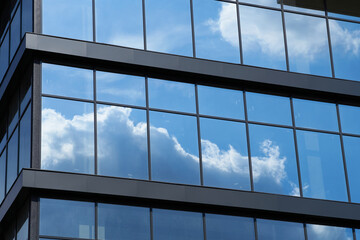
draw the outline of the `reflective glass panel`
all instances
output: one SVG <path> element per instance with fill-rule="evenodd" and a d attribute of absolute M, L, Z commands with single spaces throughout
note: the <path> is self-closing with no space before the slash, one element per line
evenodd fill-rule
<path fill-rule="evenodd" d="M 94 108 L 93 104 L 74 101 L 47 98 L 43 97 L 42 102 L 42 110 L 41 161 L 41 168 L 44 169 L 84 173 L 94 173 Z"/>
<path fill-rule="evenodd" d="M 155 79 L 148 79 L 149 99 L 149 104 L 151 108 L 155 108 L 173 110 L 185 112 L 189 112 L 196 113 L 195 96 L 195 88 L 193 84 L 177 82 Z"/>
<path fill-rule="evenodd" d="M 100 101 L 110 102 L 123 104 L 134 105 L 145 106 L 145 78 L 136 76 L 96 71 L 96 88 L 97 100 Z"/>
<path fill-rule="evenodd" d="M 329 17 L 340 18 L 348 20 L 359 21 L 360 21 L 360 17 L 352 16 L 348 15 L 340 14 L 329 12 L 328 11 L 328 15 Z"/>
<path fill-rule="evenodd" d="M 245 124 L 241 123 L 203 118 L 202 117 L 200 122 L 201 130 L 202 159 L 203 169 L 204 185 L 218 187 L 250 190 L 249 162 L 247 150 L 247 145 Z"/>
<path fill-rule="evenodd" d="M 17 236 L 16 240 L 28 240 L 29 220 L 29 212 L 28 203 L 25 203 L 25 204 L 21 209 L 18 215 L 17 220 Z"/>
<path fill-rule="evenodd" d="M 15 91 L 12 96 L 8 107 L 8 131 L 9 135 L 11 134 L 15 127 L 18 121 L 19 117 L 19 96 L 18 91 Z"/>
<path fill-rule="evenodd" d="M 241 39 L 242 41 L 243 56 L 244 64 L 270 68 L 284 70 L 286 70 L 284 39 L 281 12 L 277 11 L 258 8 L 245 6 L 240 6 Z"/>
<path fill-rule="evenodd" d="M 257 223 L 258 237 L 259 240 L 290 240 L 288 239 L 295 240 L 305 240 L 303 224 L 302 223 L 298 223 L 278 221 L 261 219 L 257 219 Z"/>
<path fill-rule="evenodd" d="M 42 0 L 42 30 L 44 34 L 76 39 L 92 41 L 93 40 L 92 21 L 92 0 Z"/>
<path fill-rule="evenodd" d="M 300 196 L 299 189 L 296 158 L 294 141 L 293 130 L 284 128 L 271 127 L 259 125 L 249 125 L 251 153 L 251 158 L 253 174 L 254 187 L 255 191 L 267 192 L 272 193 L 296 196 Z"/>
<path fill-rule="evenodd" d="M 304 131 L 297 131 L 297 139 L 299 155 L 300 167 L 302 182 L 303 193 L 304 197 L 316 198 L 343 201 L 347 201 L 347 194 L 345 181 L 343 161 L 340 144 L 340 139 L 338 135 L 319 133 Z"/>
<path fill-rule="evenodd" d="M 340 117 L 342 132 L 347 133 L 360 134 L 360 121 L 357 120 L 360 119 L 360 108 L 358 107 L 343 105 L 339 105 L 339 109 Z"/>
<path fill-rule="evenodd" d="M 360 184 L 359 172 L 358 169 L 360 169 L 360 147 L 359 149 L 360 143 L 360 138 L 350 137 L 347 136 L 343 136 L 343 140 L 345 152 L 345 157 L 346 161 L 348 178 L 350 190 L 351 200 L 353 202 L 360 203 L 360 192 L 359 188 Z"/>
<path fill-rule="evenodd" d="M 290 71 L 302 73 L 318 75 L 330 77 L 331 75 L 331 71 L 329 49 L 327 31 L 326 26 L 326 22 L 324 18 L 318 18 L 304 15 L 289 13 L 285 13 L 287 42 L 289 58 L 289 63 Z"/>
<path fill-rule="evenodd" d="M 42 198 L 40 201 L 40 217 L 39 221 L 40 229 L 40 235 L 51 236 L 65 237 L 72 238 L 79 238 L 94 239 L 95 211 L 95 203 L 85 202 L 64 200 L 46 199 Z"/>
<path fill-rule="evenodd" d="M 6 172 L 6 148 L 0 155 L 0 203 L 1 203 L 5 196 L 5 190 Z"/>
<path fill-rule="evenodd" d="M 149 208 L 136 207 L 116 205 L 106 204 L 98 204 L 98 240 L 116 240 L 120 239 L 133 240 L 150 240 L 150 212 Z"/>
<path fill-rule="evenodd" d="M 148 163 L 147 140 L 147 128 L 146 113 L 144 110 L 102 105 L 98 105 L 97 110 L 97 119 L 98 167 L 98 174 L 102 175 L 122 177 L 133 178 L 148 179 Z"/>
<path fill-rule="evenodd" d="M 3 41 L 0 47 L 0 83 L 1 83 L 3 76 L 4 78 L 5 73 L 7 70 L 9 62 L 9 31 L 8 31 L 5 36 Z"/>
<path fill-rule="evenodd" d="M 150 131 L 152 180 L 190 184 L 200 184 L 200 173 L 198 151 L 197 122 L 195 117 L 157 112 L 150 112 Z"/>
<path fill-rule="evenodd" d="M 199 111 L 200 114 L 231 118 L 238 119 L 244 119 L 244 112 L 243 93 L 242 91 L 227 89 L 204 86 L 198 86 Z"/>
<path fill-rule="evenodd" d="M 146 0 L 146 8 L 145 6 L 146 15 L 147 48 L 149 50 L 179 55 L 192 56 L 192 39 L 191 20 L 190 1 L 178 0 Z"/>
<path fill-rule="evenodd" d="M 7 172 L 6 177 L 7 175 L 6 186 L 6 191 L 8 192 L 13 184 L 17 177 L 18 157 L 18 128 L 16 128 L 8 143 L 8 147 L 7 166 Z"/>
<path fill-rule="evenodd" d="M 33 1 L 31 0 L 23 0 L 22 3 L 22 36 L 27 32 L 32 32 L 33 30 Z"/>
<path fill-rule="evenodd" d="M 30 168 L 31 154 L 31 105 L 29 105 L 20 122 L 20 126 L 19 151 L 19 172 L 24 168 Z"/>
<path fill-rule="evenodd" d="M 196 49 L 196 57 L 228 62 L 240 63 L 239 37 L 237 27 L 237 14 L 236 5 L 217 1 L 195 0 L 193 1 L 194 11 L 195 37 Z"/>
<path fill-rule="evenodd" d="M 72 67 L 57 65 L 42 63 L 42 91 L 44 94 L 48 94 L 79 98 L 89 99 L 93 99 L 93 71 L 91 70 Z"/>
<path fill-rule="evenodd" d="M 356 239 L 360 239 L 360 229 L 355 229 L 356 237 Z"/>
<path fill-rule="evenodd" d="M 266 6 L 272 7 L 279 8 L 281 7 L 281 1 L 277 0 L 239 0 L 240 4 L 242 2 L 247 3 Z"/>
<path fill-rule="evenodd" d="M 95 0 L 96 22 L 96 41 L 99 42 L 123 46 L 144 49 L 143 32 L 142 0 Z"/>
<path fill-rule="evenodd" d="M 282 0 L 283 2 L 284 9 L 287 10 L 297 11 L 307 13 L 322 15 L 325 15 L 324 6 L 324 1 L 300 1 L 286 0 Z"/>
<path fill-rule="evenodd" d="M 201 213 L 193 212 L 176 211 L 159 209 L 153 209 L 153 231 L 154 239 L 159 240 L 170 240 L 168 239 L 177 240 L 198 240 L 203 239 L 203 221 Z"/>
<path fill-rule="evenodd" d="M 297 127 L 302 127 L 316 129 L 332 131 L 339 131 L 338 123 L 337 118 L 336 105 L 331 103 L 312 101 L 300 99 L 293 99 L 294 111 L 295 119 L 295 123 Z"/>
<path fill-rule="evenodd" d="M 358 66 L 360 65 L 360 24 L 353 23 L 341 21 L 331 20 L 329 21 L 332 51 L 334 64 L 335 76 L 336 78 L 340 78 L 353 80 L 360 81 L 360 70 Z"/>
<path fill-rule="evenodd" d="M 337 227 L 320 225 L 308 224 L 307 225 L 307 230 L 308 240 L 352 240 L 353 238 L 352 229 L 348 228 Z"/>
<path fill-rule="evenodd" d="M 32 93 L 31 90 L 31 78 L 28 76 L 26 76 L 24 80 L 22 82 L 20 86 L 20 114 L 22 114 L 25 109 L 31 98 Z"/>
<path fill-rule="evenodd" d="M 20 43 L 21 31 L 20 33 L 21 25 L 21 9 L 22 8 L 18 7 L 15 14 L 13 19 L 11 23 L 11 28 L 10 33 L 11 31 L 10 40 L 11 38 L 10 49 L 10 59 L 12 59 Z"/>
<path fill-rule="evenodd" d="M 277 124 L 288 125 L 292 125 L 291 111 L 290 100 L 288 97 L 283 97 L 271 95 L 246 92 L 246 99 L 248 118 L 249 121 L 263 122 Z"/>

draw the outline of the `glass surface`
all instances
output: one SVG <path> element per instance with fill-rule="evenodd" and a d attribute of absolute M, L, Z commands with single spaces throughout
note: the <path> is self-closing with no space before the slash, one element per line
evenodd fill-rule
<path fill-rule="evenodd" d="M 136 207 L 115 205 L 107 204 L 98 204 L 98 239 L 103 240 L 116 240 L 120 239 L 133 240 L 150 240 L 150 212 L 149 208 Z"/>
<path fill-rule="evenodd" d="M 41 198 L 40 201 L 40 217 L 39 222 L 40 228 L 40 235 L 48 236 L 52 236 L 74 238 L 79 238 L 94 239 L 95 211 L 95 204 L 88 202 L 49 199 Z"/>
<path fill-rule="evenodd" d="M 29 212 L 28 203 L 26 202 L 24 206 L 21 208 L 17 218 L 17 236 L 16 240 L 28 240 L 29 220 Z"/>
<path fill-rule="evenodd" d="M 360 138 L 353 137 L 343 136 L 343 140 L 345 156 L 347 169 L 348 179 L 350 191 L 351 201 L 353 202 L 360 203 L 360 193 L 359 189 L 360 183 L 359 173 L 358 169 L 360 168 L 360 147 L 359 149 L 360 143 Z"/>
<path fill-rule="evenodd" d="M 195 117 L 173 114 L 157 112 L 150 112 L 150 132 L 151 154 L 151 159 L 152 179 L 162 181 L 189 184 L 200 184 L 200 171 L 198 151 L 197 121 Z"/>
<path fill-rule="evenodd" d="M 7 175 L 6 186 L 6 192 L 9 192 L 10 189 L 17 177 L 18 157 L 18 128 L 16 128 L 8 143 L 8 147 L 7 166 L 7 172 L 6 177 Z"/>
<path fill-rule="evenodd" d="M 326 22 L 324 18 L 318 18 L 304 15 L 289 13 L 285 13 L 286 29 L 290 71 L 308 74 L 320 75 L 330 77 L 331 75 L 330 57 L 329 52 L 328 38 L 326 26 Z"/>
<path fill-rule="evenodd" d="M 260 5 L 272 7 L 279 8 L 281 7 L 281 1 L 277 0 L 239 0 L 239 3 L 243 3 L 241 2 L 247 3 Z"/>
<path fill-rule="evenodd" d="M 195 97 L 195 88 L 193 84 L 177 82 L 155 79 L 148 79 L 149 103 L 150 108 L 155 108 L 171 110 L 194 113 L 196 112 Z"/>
<path fill-rule="evenodd" d="M 6 144 L 7 136 L 7 116 L 6 114 L 2 114 L 2 116 L 0 118 L 0 152 L 2 151 Z"/>
<path fill-rule="evenodd" d="M 92 0 L 43 0 L 42 5 L 42 28 L 43 34 L 58 36 L 62 37 L 71 38 L 90 41 L 93 40 L 93 36 L 92 23 L 93 22 L 92 15 Z"/>
<path fill-rule="evenodd" d="M 33 32 L 33 1 L 31 0 L 22 0 L 22 32 L 21 36 L 22 36 L 27 32 Z"/>
<path fill-rule="evenodd" d="M 247 240 L 255 240 L 254 220 L 251 218 L 239 217 L 235 216 L 231 216 L 212 214 L 205 214 L 206 224 L 206 240 L 232 240 L 236 239 Z"/>
<path fill-rule="evenodd" d="M 6 148 L 0 155 L 0 203 L 1 203 L 5 196 L 5 190 L 6 172 Z"/>
<path fill-rule="evenodd" d="M 360 24 L 353 23 L 333 20 L 329 20 L 330 32 L 335 75 L 336 78 L 340 78 L 352 80 L 360 81 L 360 70 L 358 66 L 360 65 Z"/>
<path fill-rule="evenodd" d="M 19 96 L 18 91 L 15 91 L 11 97 L 10 104 L 9 102 L 8 109 L 8 131 L 9 135 L 11 134 L 15 127 L 18 122 L 19 118 Z"/>
<path fill-rule="evenodd" d="M 307 225 L 307 230 L 308 240 L 352 240 L 353 238 L 352 229 L 348 228 L 337 227 L 320 225 L 308 224 Z"/>
<path fill-rule="evenodd" d="M 4 235 L 5 235 L 5 240 L 15 240 L 16 238 L 15 228 L 15 224 L 14 221 L 8 225 Z"/>
<path fill-rule="evenodd" d="M 94 173 L 94 108 L 93 104 L 74 101 L 47 98 L 42 97 L 42 108 L 41 163 L 41 168 L 44 169 L 84 173 Z"/>
<path fill-rule="evenodd" d="M 146 105 L 145 96 L 145 78 L 136 76 L 96 71 L 96 88 L 97 100 L 100 101 L 110 102 L 124 104 L 132 105 L 145 106 Z"/>
<path fill-rule="evenodd" d="M 143 30 L 142 0 L 95 0 L 96 22 L 96 41 L 99 42 L 135 48 L 144 49 Z"/>
<path fill-rule="evenodd" d="M 31 105 L 29 105 L 20 122 L 20 128 L 19 149 L 19 172 L 24 168 L 30 168 L 31 156 Z"/>
<path fill-rule="evenodd" d="M 348 15 L 340 14 L 329 12 L 328 11 L 328 16 L 331 17 L 346 19 L 347 20 L 360 21 L 360 17 L 352 16 Z"/>
<path fill-rule="evenodd" d="M 22 82 L 20 86 L 20 114 L 22 114 L 25 109 L 31 98 L 32 93 L 31 82 L 31 78 L 27 76 L 26 76 L 24 80 Z"/>
<path fill-rule="evenodd" d="M 201 132 L 202 157 L 203 171 L 204 185 L 217 187 L 239 189 L 246 190 L 250 190 L 249 162 L 247 149 L 247 145 L 245 124 L 241 123 L 226 121 L 203 118 L 200 119 Z"/>
<path fill-rule="evenodd" d="M 296 158 L 293 130 L 284 128 L 271 127 L 251 124 L 249 127 L 252 168 L 253 172 L 254 190 L 256 191 L 296 196 L 300 195 L 299 189 Z"/>
<path fill-rule="evenodd" d="M 298 223 L 278 221 L 261 219 L 257 219 L 257 223 L 258 237 L 259 240 L 290 240 L 288 239 L 295 240 L 305 240 L 303 224 L 302 223 Z"/>
<path fill-rule="evenodd" d="M 201 213 L 193 212 L 176 211 L 159 209 L 153 209 L 153 233 L 154 239 L 159 240 L 185 240 L 197 240 L 204 239 L 203 234 L 203 219 Z"/>
<path fill-rule="evenodd" d="M 284 41 L 283 29 L 281 11 L 277 11 L 258 8 L 245 6 L 240 6 L 239 9 L 240 13 L 241 35 L 244 64 L 276 69 L 282 70 L 286 70 L 286 65 Z"/>
<path fill-rule="evenodd" d="M 242 91 L 227 89 L 204 86 L 198 86 L 199 113 L 204 115 L 208 115 L 238 119 L 245 119 L 244 114 L 243 92 Z"/>
<path fill-rule="evenodd" d="M 196 53 L 196 57 L 221 61 L 236 63 L 240 63 L 239 37 L 237 27 L 237 14 L 236 5 L 217 1 L 197 0 L 193 0 L 195 33 Z"/>
<path fill-rule="evenodd" d="M 333 131 L 339 131 L 338 123 L 337 118 L 336 105 L 331 103 L 320 102 L 300 99 L 293 99 L 294 113 L 295 119 L 295 123 L 297 127 L 301 127 L 308 128 L 324 130 Z"/>
<path fill-rule="evenodd" d="M 93 71 L 91 70 L 72 67 L 50 64 L 42 63 L 42 91 L 44 94 L 48 94 L 79 98 L 88 99 L 93 99 Z"/>
<path fill-rule="evenodd" d="M 10 37 L 11 41 L 10 46 L 10 59 L 12 59 L 20 43 L 21 31 L 20 33 L 21 25 L 21 9 L 19 6 L 18 8 L 11 23 L 11 28 L 10 33 L 11 33 Z"/>
<path fill-rule="evenodd" d="M 188 56 L 192 56 L 192 39 L 191 20 L 190 1 L 178 0 L 146 0 L 145 2 L 147 42 L 147 49 L 149 50 L 173 54 Z"/>
<path fill-rule="evenodd" d="M 321 15 L 325 15 L 324 6 L 324 1 L 306 1 L 308 2 L 303 1 L 283 0 L 283 5 L 285 10 L 297 11 L 300 12 L 314 14 Z"/>
<path fill-rule="evenodd" d="M 271 95 L 263 94 L 256 93 L 246 92 L 246 99 L 248 118 L 249 121 L 263 122 L 267 123 L 287 125 L 292 125 L 291 108 L 290 103 L 290 99 L 287 97 L 283 97 Z"/>
<path fill-rule="evenodd" d="M 360 122 L 356 120 L 360 118 L 360 108 L 358 107 L 351 106 L 345 105 L 339 105 L 340 120 L 341 124 L 342 132 L 345 133 L 360 134 Z"/>
<path fill-rule="evenodd" d="M 0 83 L 2 82 L 2 78 L 3 78 L 7 70 L 9 63 L 9 31 L 8 31 L 5 36 L 0 48 Z"/>
<path fill-rule="evenodd" d="M 303 193 L 304 197 L 334 200 L 343 201 L 347 201 L 347 193 L 345 181 L 343 161 L 340 143 L 340 139 L 338 135 L 319 133 L 304 131 L 297 131 L 297 139 L 299 155 L 300 167 L 302 182 Z"/>
<path fill-rule="evenodd" d="M 97 123 L 98 163 L 98 174 L 102 175 L 143 179 L 148 179 L 148 163 L 147 140 L 147 129 L 146 112 L 142 110 L 111 106 L 102 105 L 98 105 L 97 109 Z"/>

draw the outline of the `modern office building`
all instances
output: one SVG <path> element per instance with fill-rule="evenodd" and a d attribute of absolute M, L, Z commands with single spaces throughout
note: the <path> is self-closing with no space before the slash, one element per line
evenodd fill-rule
<path fill-rule="evenodd" d="M 1 0 L 0 8 L 0 240 L 92 240 L 134 240 L 270 240 L 294 239 L 305 240 L 360 240 L 360 2 L 353 0 L 342 1 L 329 0 L 18 0 Z"/>

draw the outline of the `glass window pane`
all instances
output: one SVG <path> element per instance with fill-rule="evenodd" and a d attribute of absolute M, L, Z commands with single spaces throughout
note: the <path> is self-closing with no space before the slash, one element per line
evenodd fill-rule
<path fill-rule="evenodd" d="M 26 76 L 24 80 L 22 82 L 20 86 L 20 114 L 22 114 L 30 100 L 32 95 L 31 80 L 32 79 L 28 76 Z"/>
<path fill-rule="evenodd" d="M 198 151 L 197 122 L 195 117 L 164 113 L 156 112 L 150 112 L 150 125 L 151 159 L 152 179 L 155 180 L 172 182 L 190 184 L 200 184 L 200 173 Z"/>
<path fill-rule="evenodd" d="M 22 36 L 27 32 L 33 32 L 33 1 L 31 0 L 23 0 L 22 3 Z"/>
<path fill-rule="evenodd" d="M 246 99 L 248 118 L 249 121 L 263 122 L 277 124 L 288 125 L 292 125 L 291 111 L 290 100 L 288 97 L 283 97 L 271 95 L 261 94 L 256 93 L 246 92 Z"/>
<path fill-rule="evenodd" d="M 96 88 L 97 100 L 100 101 L 110 102 L 122 104 L 134 105 L 145 106 L 145 78 L 136 76 L 96 71 Z"/>
<path fill-rule="evenodd" d="M 300 195 L 299 189 L 296 158 L 293 131 L 292 129 L 280 128 L 257 125 L 249 125 L 251 153 L 254 187 L 255 191 L 267 192 L 272 193 L 296 196 Z"/>
<path fill-rule="evenodd" d="M 95 203 L 85 202 L 64 200 L 46 199 L 42 198 L 40 201 L 40 235 L 51 236 L 65 237 L 74 238 L 79 238 L 94 239 L 95 211 Z"/>
<path fill-rule="evenodd" d="M 135 48 L 144 49 L 143 30 L 142 0 L 98 0 L 95 2 L 96 20 L 96 41 L 99 42 Z"/>
<path fill-rule="evenodd" d="M 242 2 L 247 3 L 260 5 L 272 7 L 279 8 L 281 7 L 280 1 L 278 0 L 239 0 L 240 4 Z"/>
<path fill-rule="evenodd" d="M 147 46 L 148 50 L 156 51 L 173 54 L 189 56 L 192 56 L 192 37 L 190 9 L 190 1 L 178 0 L 146 0 L 146 20 L 147 42 Z"/>
<path fill-rule="evenodd" d="M 347 20 L 360 21 L 360 17 L 348 15 L 335 13 L 329 12 L 328 12 L 328 16 L 330 17 L 339 18 L 345 19 Z M 331 10 L 327 9 L 329 10 L 328 11 L 333 11 Z"/>
<path fill-rule="evenodd" d="M 0 203 L 1 203 L 5 196 L 5 190 L 6 172 L 6 148 L 0 155 Z"/>
<path fill-rule="evenodd" d="M 7 136 L 7 115 L 5 114 L 1 114 L 0 121 L 0 152 L 2 151 L 6 144 Z"/>
<path fill-rule="evenodd" d="M 360 121 L 357 121 L 357 119 L 360 119 L 360 108 L 358 107 L 343 105 L 339 105 L 340 120 L 342 129 L 342 132 L 347 133 L 360 134 Z"/>
<path fill-rule="evenodd" d="M 215 1 L 193 0 L 194 12 L 195 35 L 196 51 L 196 57 L 202 58 L 235 63 L 240 63 L 239 37 L 237 27 L 237 14 L 236 5 L 222 2 Z"/>
<path fill-rule="evenodd" d="M 149 97 L 149 104 L 151 108 L 155 108 L 171 110 L 194 113 L 196 112 L 195 97 L 195 88 L 193 84 L 161 80 L 157 79 L 148 79 Z"/>
<path fill-rule="evenodd" d="M 289 62 L 290 71 L 302 73 L 318 75 L 330 77 L 331 75 L 331 71 L 329 49 L 327 31 L 326 26 L 326 22 L 324 18 L 318 18 L 304 15 L 289 13 L 285 13 L 287 42 L 288 46 Z"/>
<path fill-rule="evenodd" d="M 92 21 L 92 0 L 43 0 L 42 5 L 42 30 L 44 34 L 64 37 L 90 41 L 93 40 Z"/>
<path fill-rule="evenodd" d="M 6 230 L 5 231 L 5 240 L 14 240 L 16 239 L 15 228 L 15 223 L 13 222 L 8 225 Z"/>
<path fill-rule="evenodd" d="M 360 203 L 360 193 L 359 189 L 360 183 L 359 171 L 360 167 L 360 147 L 359 149 L 360 143 L 360 138 L 351 137 L 345 136 L 343 136 L 344 149 L 347 168 L 348 178 L 350 190 L 351 200 L 353 202 Z"/>
<path fill-rule="evenodd" d="M 18 165 L 18 129 L 17 127 L 10 139 L 8 144 L 8 148 L 7 167 L 7 179 L 6 183 L 7 183 L 6 191 L 8 192 L 13 184 L 17 177 Z"/>
<path fill-rule="evenodd" d="M 106 204 L 98 204 L 98 235 L 100 240 L 115 240 L 119 239 L 134 240 L 150 240 L 150 212 L 149 208 L 135 207 L 125 206 Z"/>
<path fill-rule="evenodd" d="M 15 91 L 12 96 L 10 102 L 8 106 L 8 118 L 8 131 L 10 135 L 18 122 L 19 116 L 19 96 L 18 91 Z"/>
<path fill-rule="evenodd" d="M 176 211 L 159 209 L 153 209 L 153 231 L 154 239 L 159 240 L 170 240 L 168 239 L 177 240 L 197 240 L 204 239 L 203 234 L 203 219 L 201 213 L 193 212 Z"/>
<path fill-rule="evenodd" d="M 42 98 L 42 119 L 41 168 L 44 169 L 84 173 L 94 173 L 94 108 L 93 104 L 80 102 L 48 98 Z"/>
<path fill-rule="evenodd" d="M 241 123 L 218 120 L 201 118 L 200 127 L 201 125 L 201 133 L 202 157 L 204 185 L 218 187 L 239 189 L 246 190 L 250 190 L 249 162 L 247 150 L 247 145 L 245 124 Z"/>
<path fill-rule="evenodd" d="M 9 31 L 8 31 L 5 36 L 3 42 L 1 43 L 0 50 L 0 83 L 2 82 L 2 78 L 3 78 L 7 70 L 9 63 Z"/>
<path fill-rule="evenodd" d="M 299 1 L 287 0 L 283 0 L 283 5 L 285 10 L 289 10 L 302 12 L 307 13 L 322 15 L 325 15 L 324 6 L 324 1 Z"/>
<path fill-rule="evenodd" d="M 200 114 L 231 118 L 236 119 L 244 119 L 244 112 L 243 93 L 242 91 L 227 89 L 210 87 L 206 86 L 198 86 L 199 111 Z"/>
<path fill-rule="evenodd" d="M 305 240 L 304 232 L 304 228 L 302 223 L 298 223 L 278 221 L 261 219 L 257 219 L 258 239 L 261 240 L 290 240 L 288 239 L 297 240 Z"/>
<path fill-rule="evenodd" d="M 348 228 L 337 227 L 320 225 L 308 224 L 307 225 L 307 230 L 308 240 L 324 240 L 322 239 L 331 240 L 337 240 L 341 239 L 345 240 L 352 240 L 353 238 L 352 229 Z"/>
<path fill-rule="evenodd" d="M 339 131 L 338 123 L 337 118 L 336 105 L 334 104 L 322 102 L 313 101 L 298 99 L 293 99 L 294 111 L 296 126 L 299 127 L 309 128 L 316 129 L 332 131 Z"/>
<path fill-rule="evenodd" d="M 142 110 L 111 106 L 102 105 L 98 105 L 97 119 L 98 151 L 98 174 L 102 175 L 122 177 L 133 178 L 148 179 L 148 163 L 147 140 L 147 129 L 146 112 Z"/>
<path fill-rule="evenodd" d="M 26 202 L 24 206 L 21 208 L 17 218 L 17 236 L 16 240 L 28 240 L 29 236 L 28 237 L 29 223 L 29 212 L 28 203 Z"/>
<path fill-rule="evenodd" d="M 281 11 L 277 11 L 251 7 L 245 6 L 240 6 L 240 14 L 241 32 L 243 55 L 244 64 L 277 69 L 286 70 L 285 49 Z"/>
<path fill-rule="evenodd" d="M 42 91 L 44 94 L 48 94 L 79 98 L 89 99 L 93 99 L 93 71 L 91 70 L 72 67 L 57 65 L 42 63 Z"/>
<path fill-rule="evenodd" d="M 297 131 L 297 137 L 299 156 L 303 193 L 304 197 L 316 198 L 343 201 L 347 201 L 347 193 L 345 181 L 343 161 L 340 144 L 340 139 L 338 135 L 319 133 L 304 131 Z"/>
<path fill-rule="evenodd" d="M 10 48 L 10 59 L 12 59 L 20 43 L 21 32 L 20 31 L 21 26 L 21 21 L 20 17 L 21 17 L 20 13 L 21 11 L 20 6 L 16 11 L 15 15 L 11 23 L 11 31 L 10 41 L 11 39 Z"/>
<path fill-rule="evenodd" d="M 20 122 L 20 126 L 19 153 L 19 172 L 24 168 L 30 168 L 31 156 L 31 105 L 29 105 Z"/>

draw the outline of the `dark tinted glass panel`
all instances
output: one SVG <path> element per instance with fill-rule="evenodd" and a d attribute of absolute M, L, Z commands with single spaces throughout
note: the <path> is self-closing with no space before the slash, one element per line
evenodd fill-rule
<path fill-rule="evenodd" d="M 240 12 L 241 34 L 244 64 L 277 69 L 286 70 L 284 39 L 281 12 L 245 6 L 240 6 Z"/>
<path fill-rule="evenodd" d="M 77 238 L 94 239 L 95 210 L 95 203 L 63 200 L 45 199 L 40 199 L 40 235 L 51 236 L 65 237 L 72 238 Z"/>
<path fill-rule="evenodd" d="M 120 239 L 133 240 L 143 240 L 150 239 L 150 212 L 149 208 L 134 207 L 126 206 L 115 205 L 105 204 L 98 204 L 98 239 L 103 240 L 116 240 Z"/>
<path fill-rule="evenodd" d="M 218 88 L 203 86 L 198 86 L 199 111 L 200 114 L 217 116 L 238 119 L 244 119 L 244 113 L 243 92 L 235 90 Z"/>
<path fill-rule="evenodd" d="M 93 71 L 85 69 L 64 66 L 42 63 L 42 92 L 45 94 L 49 94 L 65 96 L 78 98 L 93 99 Z"/>
<path fill-rule="evenodd" d="M 301 223 L 297 223 L 277 221 L 271 220 L 257 219 L 258 239 L 261 240 L 286 240 L 290 239 L 295 240 L 305 240 L 303 224 Z"/>
<path fill-rule="evenodd" d="M 13 134 L 8 143 L 8 148 L 7 167 L 7 172 L 6 191 L 8 192 L 13 184 L 17 177 L 18 169 L 17 171 L 18 163 L 18 129 L 17 127 Z"/>
<path fill-rule="evenodd" d="M 356 120 L 360 119 L 360 108 L 358 107 L 343 105 L 339 105 L 340 120 L 341 122 L 342 132 L 347 133 L 360 134 L 360 122 Z"/>
<path fill-rule="evenodd" d="M 352 229 L 348 228 L 334 227 L 330 226 L 318 225 L 307 224 L 307 231 L 308 239 L 311 240 L 352 240 L 353 238 Z"/>
<path fill-rule="evenodd" d="M 63 171 L 86 173 L 94 173 L 94 108 L 93 104 L 74 101 L 63 100 L 48 98 L 43 98 L 42 103 L 42 133 L 41 137 L 42 141 L 41 150 L 41 168 L 45 169 Z"/>
<path fill-rule="evenodd" d="M 96 41 L 111 44 L 142 49 L 144 48 L 143 33 L 142 0 L 124 0 L 120 1 L 116 0 L 96 0 L 95 4 L 96 18 Z"/>
<path fill-rule="evenodd" d="M 32 93 L 31 92 L 31 81 L 30 77 L 25 77 L 25 78 L 21 84 L 20 89 L 20 114 L 22 114 L 31 98 Z"/>
<path fill-rule="evenodd" d="M 152 171 L 152 179 L 155 180 L 180 183 L 193 184 L 200 184 L 200 174 L 198 152 L 197 122 L 195 117 L 164 113 L 156 112 L 150 112 L 150 132 Z"/>
<path fill-rule="evenodd" d="M 7 136 L 7 119 L 6 114 L 1 114 L 2 116 L 0 118 L 0 152 L 2 151 L 6 144 Z"/>
<path fill-rule="evenodd" d="M 30 168 L 31 154 L 31 105 L 29 105 L 20 122 L 20 126 L 19 153 L 19 172 L 20 172 L 22 168 Z"/>
<path fill-rule="evenodd" d="M 0 82 L 2 81 L 2 77 L 3 78 L 8 67 L 9 61 L 9 30 L 6 34 L 4 39 L 0 47 Z"/>
<path fill-rule="evenodd" d="M 33 1 L 31 0 L 23 0 L 22 3 L 22 36 L 27 32 L 32 32 L 33 30 Z"/>
<path fill-rule="evenodd" d="M 11 134 L 15 127 L 18 121 L 19 117 L 19 96 L 18 91 L 15 91 L 12 96 L 11 99 L 8 109 L 8 130 L 9 134 Z"/>
<path fill-rule="evenodd" d="M 360 142 L 360 138 L 351 137 L 343 136 L 346 163 L 347 167 L 348 178 L 349 184 L 350 189 L 351 201 L 354 202 L 360 203 L 360 193 L 359 189 L 360 183 L 360 179 L 358 169 L 360 169 L 360 148 L 359 150 Z"/>
<path fill-rule="evenodd" d="M 21 8 L 19 7 L 16 11 L 16 12 L 13 19 L 11 23 L 11 33 L 10 37 L 11 41 L 10 46 L 10 59 L 12 59 L 20 43 L 21 31 L 20 33 L 21 23 Z"/>
<path fill-rule="evenodd" d="M 146 112 L 142 110 L 102 105 L 98 105 L 97 119 L 98 151 L 98 174 L 111 176 L 147 179 L 148 177 L 148 165 L 147 142 L 147 131 Z"/>
<path fill-rule="evenodd" d="M 347 201 L 347 196 L 342 155 L 340 145 L 340 139 L 338 135 L 319 133 L 304 131 L 297 131 L 298 147 L 302 182 L 303 194 L 306 197 L 325 199 L 343 201 Z"/>
<path fill-rule="evenodd" d="M 29 212 L 28 203 L 24 203 L 26 204 L 23 206 L 18 214 L 17 221 L 17 240 L 26 240 L 28 239 L 29 221 Z"/>
<path fill-rule="evenodd" d="M 249 125 L 251 152 L 251 158 L 253 174 L 254 187 L 255 191 L 259 191 L 280 194 L 299 196 L 299 189 L 296 158 L 293 131 L 292 129 L 280 128 L 257 125 Z"/>
<path fill-rule="evenodd" d="M 245 124 L 241 123 L 218 120 L 202 118 L 200 124 L 201 130 L 202 159 L 204 178 L 204 185 L 210 186 L 239 189 L 250 190 L 249 162 L 247 150 L 247 146 Z"/>
<path fill-rule="evenodd" d="M 96 71 L 96 88 L 97 100 L 100 101 L 110 102 L 124 104 L 134 105 L 145 106 L 145 78 L 141 77 L 128 75 Z"/>
<path fill-rule="evenodd" d="M 16 238 L 15 227 L 15 223 L 12 223 L 8 225 L 6 230 L 5 231 L 5 240 L 15 240 Z"/>
<path fill-rule="evenodd" d="M 198 240 L 203 239 L 203 222 L 201 213 L 191 212 L 176 211 L 157 209 L 153 209 L 153 229 L 154 240 L 166 240 L 170 239 L 175 240 Z"/>
<path fill-rule="evenodd" d="M 324 1 L 307 1 L 309 2 L 303 1 L 297 1 L 287 0 L 283 0 L 284 9 L 289 10 L 302 12 L 307 13 L 322 15 L 325 15 L 324 6 Z"/>
<path fill-rule="evenodd" d="M 1 203 L 5 196 L 5 190 L 6 172 L 6 148 L 0 155 L 0 203 Z"/>
<path fill-rule="evenodd" d="M 239 0 L 240 4 L 241 2 L 255 4 L 259 5 L 268 6 L 278 8 L 282 7 L 281 6 L 280 1 L 278 0 Z"/>

